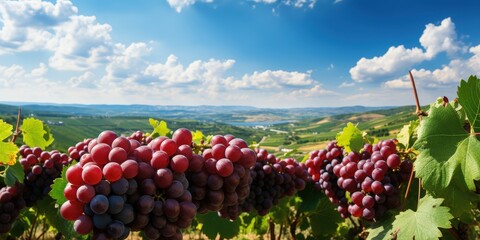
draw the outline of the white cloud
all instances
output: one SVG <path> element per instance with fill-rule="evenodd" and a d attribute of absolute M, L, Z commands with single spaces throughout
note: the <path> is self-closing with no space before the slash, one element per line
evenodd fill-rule
<path fill-rule="evenodd" d="M 438 27 L 431 23 L 426 25 L 425 29 L 422 35 L 419 40 L 421 44 L 426 50 L 425 54 L 429 59 L 435 57 L 438 53 L 442 52 L 446 52 L 449 54 L 453 54 L 461 49 L 461 43 L 457 40 L 457 36 L 454 23 L 451 20 L 451 18 L 445 18 Z"/>
<path fill-rule="evenodd" d="M 342 2 L 344 0 L 334 0 L 334 4 L 336 4 Z"/>
<path fill-rule="evenodd" d="M 168 4 L 178 12 L 180 13 L 181 12 L 183 8 L 187 7 L 196 3 L 197 1 L 198 0 L 167 0 Z M 201 1 L 198 1 L 199 2 L 211 3 L 214 1 L 212 0 L 205 0 Z"/>
<path fill-rule="evenodd" d="M 96 86 L 96 75 L 93 73 L 89 71 L 88 71 L 83 74 L 79 76 L 77 76 L 70 78 L 68 82 L 72 87 L 87 88 L 95 88 Z"/>
<path fill-rule="evenodd" d="M 245 74 L 241 79 L 230 81 L 229 85 L 233 88 L 263 88 L 261 89 L 274 88 L 295 87 L 308 86 L 314 84 L 315 81 L 311 78 L 311 71 L 304 73 L 295 71 L 291 72 L 280 70 L 265 70 L 267 71 L 259 72 L 256 71 L 252 74 Z"/>
<path fill-rule="evenodd" d="M 455 26 L 450 18 L 446 18 L 437 26 L 433 24 L 428 24 L 419 40 L 423 48 L 406 48 L 402 45 L 396 47 L 392 46 L 388 50 L 383 56 L 375 57 L 369 59 L 362 57 L 354 67 L 350 69 L 350 74 L 352 79 L 357 82 L 364 82 L 379 81 L 394 77 L 401 73 L 403 73 L 417 64 L 431 59 L 443 51 L 449 54 L 454 54 L 460 50 L 462 44 L 457 40 L 457 36 L 455 30 Z"/>
<path fill-rule="evenodd" d="M 53 28 L 64 22 L 69 21 L 69 17 L 77 13 L 77 8 L 69 1 L 57 1 L 55 5 L 53 3 L 39 0 L 34 0 L 30 1 L 0 1 L 0 22 L 4 23 L 0 31 L 0 53 L 5 53 L 19 51 L 28 51 L 44 49 L 48 42 L 54 35 L 55 29 Z"/>
<path fill-rule="evenodd" d="M 317 97 L 325 95 L 339 95 L 336 92 L 323 88 L 321 84 L 317 84 L 310 88 L 296 90 L 291 93 L 293 96 L 300 97 Z"/>
<path fill-rule="evenodd" d="M 451 60 L 448 65 L 445 65 L 440 68 L 432 70 L 423 69 L 414 69 L 411 71 L 417 86 L 436 88 L 445 86 L 452 87 L 458 83 L 460 79 L 464 79 L 473 74 L 480 75 L 480 45 L 469 48 L 470 57 L 466 59 L 458 58 Z M 404 88 L 411 87 L 409 78 L 407 75 L 399 78 L 385 82 L 384 86 L 387 88 Z"/>
<path fill-rule="evenodd" d="M 327 70 L 331 70 L 335 68 L 334 64 L 331 63 L 327 68 Z"/>
<path fill-rule="evenodd" d="M 356 85 L 355 82 L 342 82 L 339 86 L 339 88 L 343 88 L 352 87 Z"/>
<path fill-rule="evenodd" d="M 34 77 L 42 77 L 47 73 L 48 69 L 48 68 L 44 63 L 40 63 L 38 68 L 32 69 L 31 74 Z"/>
<path fill-rule="evenodd" d="M 277 2 L 277 0 L 253 0 L 254 2 L 259 3 L 271 4 Z"/>

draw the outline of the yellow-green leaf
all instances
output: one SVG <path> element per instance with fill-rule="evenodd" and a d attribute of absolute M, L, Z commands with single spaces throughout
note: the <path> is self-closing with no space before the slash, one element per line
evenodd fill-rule
<path fill-rule="evenodd" d="M 2 141 L 9 137 L 12 133 L 13 127 L 12 125 L 7 123 L 0 119 L 0 141 Z"/>
<path fill-rule="evenodd" d="M 199 144 L 201 143 L 201 141 L 206 139 L 205 135 L 200 131 L 199 130 L 195 130 L 197 131 L 193 132 L 193 137 L 192 139 L 194 143 Z"/>
<path fill-rule="evenodd" d="M 21 128 L 23 136 L 23 142 L 30 147 L 39 147 L 44 149 L 48 146 L 53 142 L 53 138 L 46 130 L 42 121 L 32 118 L 24 119 Z"/>
<path fill-rule="evenodd" d="M 149 121 L 150 125 L 153 127 L 154 131 L 153 133 L 157 133 L 161 136 L 167 136 L 171 131 L 168 127 L 166 122 L 162 120 L 163 121 L 159 121 L 152 118 L 150 118 Z"/>
<path fill-rule="evenodd" d="M 17 159 L 17 154 L 19 150 L 17 146 L 13 143 L 9 142 L 0 142 L 0 164 L 4 164 L 11 165 L 15 164 L 15 163 Z"/>
<path fill-rule="evenodd" d="M 336 137 L 337 143 L 339 146 L 343 146 L 347 152 L 355 151 L 358 152 L 361 148 L 362 150 L 364 143 L 362 130 L 361 132 L 355 125 L 350 122 L 349 122 L 345 128 L 343 128 L 342 132 L 338 133 Z"/>

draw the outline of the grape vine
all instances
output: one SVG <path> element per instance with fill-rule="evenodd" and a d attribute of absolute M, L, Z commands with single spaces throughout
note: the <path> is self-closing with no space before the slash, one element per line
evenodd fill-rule
<path fill-rule="evenodd" d="M 395 138 L 378 139 L 361 130 L 358 124 L 349 123 L 323 147 L 308 152 L 302 160 L 291 157 L 297 150 L 285 154 L 278 152 L 270 153 L 260 146 L 229 134 L 204 136 L 202 132 L 183 128 L 170 131 L 166 122 L 149 119 L 153 132 L 136 131 L 125 134 L 108 130 L 74 144 L 64 153 L 51 147 L 54 139 L 47 125 L 35 118 L 18 119 L 16 126 L 0 120 L 0 231 L 2 239 L 22 237 L 23 239 L 62 238 L 125 239 L 130 236 L 151 239 L 181 239 L 186 235 L 192 238 L 232 238 L 236 236 L 269 235 L 271 239 L 359 238 L 364 239 L 435 239 L 439 238 L 470 239 L 478 238 L 480 233 L 480 140 L 480 79 L 473 76 L 461 81 L 453 101 L 444 96 L 428 106 L 428 111 L 422 112 L 417 100 L 417 113 L 420 117 L 401 128 Z"/>

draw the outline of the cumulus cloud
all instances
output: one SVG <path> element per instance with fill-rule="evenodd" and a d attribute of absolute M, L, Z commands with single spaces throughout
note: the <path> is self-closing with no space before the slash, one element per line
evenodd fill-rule
<path fill-rule="evenodd" d="M 427 24 L 423 33 L 419 40 L 423 48 L 413 47 L 415 48 L 407 48 L 403 45 L 390 47 L 384 55 L 371 58 L 361 58 L 354 67 L 350 69 L 350 74 L 352 79 L 357 82 L 369 82 L 380 81 L 397 76 L 399 73 L 403 73 L 410 69 L 417 64 L 425 61 L 430 60 L 440 53 L 445 52 L 452 55 L 462 49 L 462 44 L 458 41 L 454 23 L 449 18 L 445 18 L 439 25 Z"/>
<path fill-rule="evenodd" d="M 17 87 L 26 89 L 27 88 L 31 88 L 31 86 L 35 86 L 48 81 L 44 76 L 48 69 L 43 63 L 40 63 L 38 67 L 30 70 L 25 69 L 24 67 L 17 64 L 13 64 L 10 66 L 6 66 L 0 65 L 0 87 L 5 88 L 13 88 Z"/>
<path fill-rule="evenodd" d="M 302 8 L 306 7 L 310 8 L 314 8 L 315 4 L 316 4 L 317 0 L 245 0 L 255 3 L 268 4 L 272 4 L 277 3 L 283 5 L 296 7 L 294 8 Z M 167 3 L 179 13 L 185 8 L 195 4 L 198 2 L 208 3 L 212 3 L 215 1 L 213 0 L 167 0 Z"/>
<path fill-rule="evenodd" d="M 313 85 L 314 81 L 311 77 L 311 71 L 305 72 L 306 73 L 294 71 L 292 72 L 280 70 L 265 70 L 267 71 L 260 72 L 256 71 L 252 74 L 246 74 L 240 79 L 231 81 L 227 84 L 233 88 L 260 88 L 265 89 L 270 88 L 297 87 Z"/>
<path fill-rule="evenodd" d="M 352 87 L 356 85 L 355 82 L 342 82 L 339 86 L 339 88 L 343 88 Z"/>
<path fill-rule="evenodd" d="M 302 97 L 315 97 L 327 95 L 337 95 L 339 94 L 335 92 L 330 90 L 325 89 L 321 84 L 317 84 L 310 88 L 296 90 L 291 93 L 293 96 Z"/>
<path fill-rule="evenodd" d="M 423 69 L 413 69 L 411 72 L 415 78 L 416 84 L 420 86 L 437 88 L 444 86 L 456 85 L 460 79 L 463 79 L 472 74 L 480 75 L 480 45 L 469 48 L 470 55 L 467 59 L 459 58 L 451 60 L 448 65 L 445 65 L 440 68 L 432 70 Z M 387 88 L 406 88 L 411 87 L 408 75 L 385 82 L 384 85 Z"/>
<path fill-rule="evenodd" d="M 81 71 L 94 68 L 98 66 L 106 61 L 107 56 L 111 55 L 112 47 L 110 34 L 111 30 L 111 26 L 107 24 L 102 24 L 98 23 L 95 16 L 88 16 L 78 15 L 78 10 L 70 1 L 64 0 L 58 1 L 54 4 L 50 2 L 38 0 L 30 1 L 4 1 L 0 2 L 0 20 L 3 24 L 0 33 L 0 53 L 10 53 L 32 51 L 49 51 L 53 53 L 48 62 L 50 67 L 59 70 L 70 70 Z"/>

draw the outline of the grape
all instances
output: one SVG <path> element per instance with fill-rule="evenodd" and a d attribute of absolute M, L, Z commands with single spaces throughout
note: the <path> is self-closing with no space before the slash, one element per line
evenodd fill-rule
<path fill-rule="evenodd" d="M 112 222 L 112 219 L 110 215 L 108 214 L 95 214 L 93 217 L 93 224 L 95 228 L 100 229 L 106 229 L 108 225 Z"/>
<path fill-rule="evenodd" d="M 95 187 L 95 191 L 97 194 L 101 194 L 107 196 L 110 194 L 111 190 L 111 188 L 110 183 L 105 180 L 101 180 L 99 183 L 94 186 Z"/>
<path fill-rule="evenodd" d="M 136 157 L 138 161 L 142 161 L 148 163 L 149 165 L 153 155 L 153 149 L 147 146 L 140 146 L 136 148 L 134 152 Z"/>
<path fill-rule="evenodd" d="M 177 155 L 173 157 L 170 163 L 171 167 L 171 168 L 174 172 L 181 173 L 185 172 L 188 168 L 188 164 L 189 162 L 187 158 L 185 156 L 181 155 Z"/>
<path fill-rule="evenodd" d="M 117 220 L 113 220 L 107 227 L 107 235 L 115 239 L 118 238 L 119 238 L 124 234 L 125 228 L 124 224 L 121 222 Z"/>
<path fill-rule="evenodd" d="M 377 194 L 381 194 L 384 190 L 383 184 L 382 183 L 378 181 L 374 181 L 371 185 L 371 189 L 373 193 L 379 195 Z"/>
<path fill-rule="evenodd" d="M 115 147 L 111 149 L 109 153 L 108 158 L 110 162 L 115 162 L 120 164 L 127 160 L 128 156 L 127 152 L 124 148 L 120 147 Z"/>
<path fill-rule="evenodd" d="M 82 215 L 77 219 L 75 220 L 74 225 L 74 230 L 78 233 L 84 235 L 89 234 L 93 229 L 93 224 L 92 220 L 89 216 L 83 215 Z"/>
<path fill-rule="evenodd" d="M 120 195 L 125 194 L 128 190 L 129 186 L 128 184 L 128 180 L 122 177 L 117 181 L 110 184 L 112 192 L 118 195 Z"/>
<path fill-rule="evenodd" d="M 82 176 L 83 168 L 77 165 L 72 165 L 74 166 L 69 167 L 66 172 L 66 178 L 68 182 L 74 185 L 79 186 L 84 184 L 84 182 Z"/>
<path fill-rule="evenodd" d="M 131 160 L 129 159 L 122 163 L 121 166 L 124 178 L 129 179 L 133 178 L 137 176 L 138 172 L 139 165 L 138 164 L 135 160 Z"/>
<path fill-rule="evenodd" d="M 160 150 L 161 150 L 167 153 L 169 157 L 170 156 L 173 156 L 175 153 L 177 149 L 177 145 L 176 142 L 170 139 L 167 139 L 163 141 L 160 146 Z"/>
<path fill-rule="evenodd" d="M 131 145 L 129 140 L 125 137 L 119 136 L 121 137 L 118 137 L 113 141 L 111 145 L 112 149 L 113 151 L 113 149 L 118 147 L 123 149 L 126 153 L 130 152 L 130 149 Z M 112 161 L 111 159 L 110 161 Z"/>
<path fill-rule="evenodd" d="M 180 204 L 174 199 L 168 199 L 164 202 L 163 207 L 163 212 L 166 216 L 170 218 L 174 218 L 178 216 L 180 213 Z"/>
<path fill-rule="evenodd" d="M 98 183 L 102 180 L 102 172 L 101 168 L 95 165 L 89 165 L 85 167 L 84 168 L 81 176 L 84 182 L 90 185 L 94 185 Z"/>
<path fill-rule="evenodd" d="M 219 160 L 218 160 L 216 164 L 216 169 L 219 175 L 223 177 L 225 177 L 230 176 L 233 172 L 233 170 L 234 168 L 232 163 L 229 159 L 223 158 Z"/>
<path fill-rule="evenodd" d="M 92 149 L 91 154 L 93 161 L 100 165 L 103 165 L 109 162 L 109 154 L 111 150 L 111 147 L 108 145 L 104 143 L 97 143 Z"/>
<path fill-rule="evenodd" d="M 373 207 L 375 203 L 375 199 L 369 195 L 365 196 L 362 200 L 362 203 L 363 207 L 367 208 L 371 208 Z"/>
<path fill-rule="evenodd" d="M 91 210 L 96 214 L 102 214 L 106 213 L 109 208 L 109 199 L 104 195 L 99 194 L 92 198 L 90 205 Z"/>
<path fill-rule="evenodd" d="M 163 151 L 157 151 L 153 153 L 152 158 L 150 163 L 152 167 L 156 170 L 160 169 L 161 168 L 165 168 L 169 166 L 170 161 L 169 157 L 167 153 Z"/>
<path fill-rule="evenodd" d="M 125 202 L 124 198 L 118 195 L 112 195 L 108 197 L 108 213 L 111 214 L 117 214 L 121 212 L 124 207 Z"/>
<path fill-rule="evenodd" d="M 81 185 L 76 192 L 77 200 L 83 203 L 88 203 L 95 195 L 95 188 L 90 185 Z"/>
<path fill-rule="evenodd" d="M 155 201 L 152 196 L 148 195 L 142 195 L 139 199 L 137 203 L 137 208 L 141 214 L 149 214 L 153 209 L 155 205 Z"/>
<path fill-rule="evenodd" d="M 101 132 L 97 138 L 97 142 L 100 143 L 106 144 L 111 146 L 114 140 L 118 137 L 116 133 L 112 131 L 108 130 Z"/>
<path fill-rule="evenodd" d="M 134 221 L 135 216 L 135 212 L 134 207 L 130 204 L 126 203 L 124 206 L 124 207 L 120 212 L 120 213 L 113 215 L 113 219 L 119 220 L 125 224 L 129 224 Z"/>
<path fill-rule="evenodd" d="M 157 187 L 165 189 L 171 185 L 173 180 L 173 174 L 171 170 L 167 168 L 161 168 L 163 169 L 158 169 L 154 177 L 154 180 Z"/>
<path fill-rule="evenodd" d="M 221 160 L 219 159 L 225 158 L 225 154 L 226 146 L 222 144 L 217 144 L 212 147 L 212 156 L 217 160 Z"/>
<path fill-rule="evenodd" d="M 103 168 L 103 175 L 107 181 L 108 180 L 110 182 L 114 182 L 120 179 L 123 175 L 122 167 L 116 162 L 108 162 Z"/>
<path fill-rule="evenodd" d="M 63 218 L 67 220 L 73 221 L 75 220 L 82 215 L 83 211 L 83 207 L 80 203 L 74 202 L 73 202 L 69 200 L 63 203 L 60 209 L 60 213 Z"/>
<path fill-rule="evenodd" d="M 174 132 L 172 136 L 172 140 L 175 141 L 178 146 L 183 145 L 191 145 L 192 143 L 192 134 L 189 129 L 183 128 L 179 128 Z"/>

